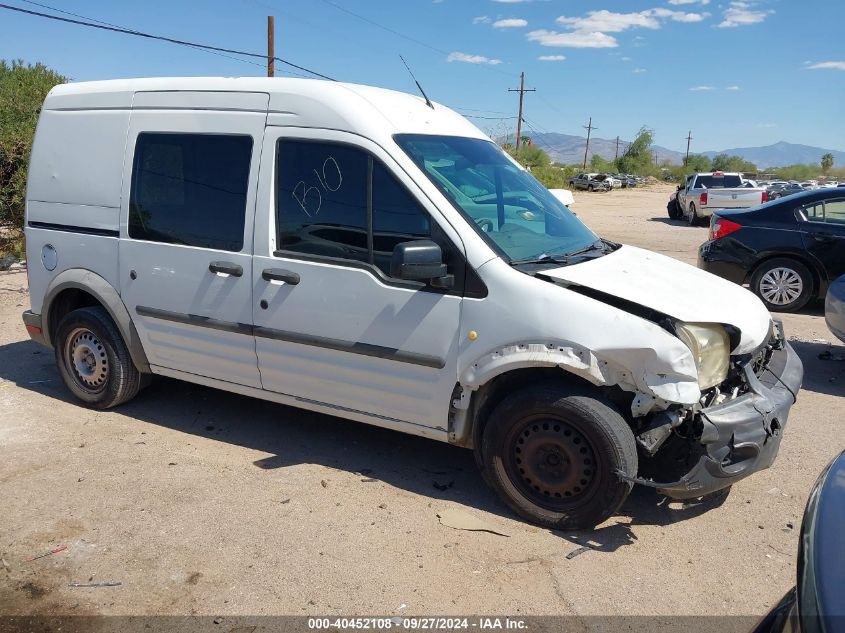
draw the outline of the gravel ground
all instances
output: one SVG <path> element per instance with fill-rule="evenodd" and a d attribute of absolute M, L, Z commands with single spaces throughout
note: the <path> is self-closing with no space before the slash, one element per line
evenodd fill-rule
<path fill-rule="evenodd" d="M 832 348 L 820 307 L 785 317 L 786 330 L 805 363 L 805 383 L 773 467 L 735 485 L 729 496 L 697 504 L 664 503 L 650 490 L 635 490 L 618 515 L 588 534 L 551 532 L 518 521 L 484 485 L 467 450 L 175 381 L 159 379 L 133 402 L 114 411 L 98 412 L 79 407 L 60 383 L 50 351 L 29 342 L 19 316 L 28 306 L 25 273 L 0 274 L 0 614 L 195 614 L 234 615 L 376 614 L 647 615 L 762 614 L 794 583 L 797 534 L 807 494 L 821 469 L 844 446 L 839 422 L 845 417 L 845 362 L 817 360 L 818 353 Z M 577 193 L 574 209 L 585 222 L 604 237 L 662 252 L 692 264 L 707 232 L 666 218 L 667 185 L 601 194 Z M 463 509 L 510 536 L 455 530 L 438 523 L 437 513 L 450 508 Z M 121 582 L 115 587 L 73 588 L 72 582 Z M 29 562 L 27 558 L 61 546 L 67 550 Z M 585 544 L 590 548 L 572 559 L 566 556 Z"/>

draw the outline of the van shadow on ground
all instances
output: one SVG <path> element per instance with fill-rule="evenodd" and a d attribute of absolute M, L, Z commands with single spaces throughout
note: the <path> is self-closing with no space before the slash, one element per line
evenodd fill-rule
<path fill-rule="evenodd" d="M 451 501 L 510 519 L 516 518 L 485 484 L 476 469 L 472 452 L 438 442 L 170 379 L 158 378 L 134 400 L 118 409 L 123 415 L 188 434 L 212 439 L 272 454 L 254 462 L 256 468 L 276 469 L 304 463 L 316 464 L 378 480 L 427 498 Z M 599 529 L 587 532 L 553 532 L 573 544 L 586 545 L 597 551 L 612 552 L 638 540 L 634 529 L 639 525 L 666 525 L 695 518 L 722 504 L 727 496 L 722 495 L 691 503 L 669 503 L 650 489 L 636 487 L 619 514 Z M 65 402 L 77 404 L 62 383 L 55 368 L 52 352 L 30 341 L 0 345 L 0 378 L 16 383 L 18 387 Z"/>
<path fill-rule="evenodd" d="M 793 340 L 789 341 L 804 364 L 804 378 L 802 389 L 835 396 L 845 397 L 845 345 Z M 824 359 L 829 354 L 831 359 Z"/>

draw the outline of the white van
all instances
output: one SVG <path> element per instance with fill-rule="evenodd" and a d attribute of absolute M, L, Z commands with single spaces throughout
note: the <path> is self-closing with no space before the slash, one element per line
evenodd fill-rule
<path fill-rule="evenodd" d="M 745 289 L 667 257 L 601 239 L 473 125 L 443 105 L 391 91 L 342 83 L 289 79 L 170 78 L 82 83 L 55 87 L 46 99 L 36 133 L 28 184 L 26 229 L 31 307 L 23 316 L 32 338 L 53 348 L 61 377 L 76 397 L 95 409 L 116 406 L 134 397 L 151 374 L 168 376 L 473 448 L 484 477 L 514 511 L 537 524 L 558 528 L 589 528 L 613 515 L 636 482 L 678 499 L 713 493 L 772 463 L 803 375 L 801 363 L 760 301 Z"/>

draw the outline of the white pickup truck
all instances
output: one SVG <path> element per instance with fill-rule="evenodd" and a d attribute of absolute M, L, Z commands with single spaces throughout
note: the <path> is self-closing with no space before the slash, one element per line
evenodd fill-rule
<path fill-rule="evenodd" d="M 686 177 L 685 181 L 671 197 L 667 206 L 669 217 L 673 219 L 686 218 L 691 226 L 697 225 L 710 216 L 717 209 L 739 209 L 752 207 L 768 201 L 766 188 L 755 187 L 751 181 L 745 181 L 740 173 L 712 172 L 691 175 Z"/>

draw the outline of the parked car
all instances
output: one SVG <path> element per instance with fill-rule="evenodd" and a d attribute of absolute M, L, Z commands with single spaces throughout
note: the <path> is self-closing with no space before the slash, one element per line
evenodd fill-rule
<path fill-rule="evenodd" d="M 589 191 L 608 191 L 612 188 L 610 182 L 605 174 L 591 173 L 583 173 L 569 179 L 569 184 L 571 188 L 577 189 L 581 189 Z"/>
<path fill-rule="evenodd" d="M 765 189 L 744 187 L 742 175 L 737 173 L 714 172 L 694 174 L 686 177 L 685 181 L 670 198 L 666 208 L 671 219 L 680 219 L 685 217 L 691 226 L 699 225 L 716 210 L 748 208 L 767 201 L 767 193 Z"/>
<path fill-rule="evenodd" d="M 52 347 L 62 381 L 80 402 L 101 410 L 132 400 L 151 374 L 166 376 L 472 448 L 487 482 L 516 513 L 540 525 L 564 529 L 588 529 L 615 513 L 634 484 L 653 486 L 672 498 L 701 498 L 769 466 L 774 460 L 803 376 L 802 363 L 762 303 L 743 289 L 674 259 L 601 239 L 473 124 L 442 105 L 392 91 L 329 81 L 253 78 L 169 78 L 62 84 L 52 89 L 44 102 L 35 136 L 26 199 L 26 237 L 31 308 L 22 317 L 32 339 Z"/>
<path fill-rule="evenodd" d="M 631 175 L 623 174 L 614 174 L 614 179 L 618 180 L 621 184 L 621 188 L 631 188 L 636 187 L 637 181 L 635 177 Z"/>
<path fill-rule="evenodd" d="M 845 520 L 845 452 L 841 452 L 822 472 L 809 495 L 801 525 L 798 543 L 796 584 L 756 626 L 752 633 L 842 633 L 845 629 L 845 545 L 842 538 L 842 530 Z"/>
<path fill-rule="evenodd" d="M 774 185 L 767 189 L 767 198 L 770 200 L 774 200 L 778 198 L 808 191 L 800 183 L 786 183 L 782 185 Z"/>
<path fill-rule="evenodd" d="M 828 327 L 832 333 L 838 337 L 841 341 L 845 342 L 845 275 L 838 277 L 829 287 L 825 299 L 825 319 Z"/>
<path fill-rule="evenodd" d="M 602 174 L 610 185 L 610 189 L 617 188 L 622 188 L 623 184 L 623 181 L 615 175 L 611 174 Z"/>
<path fill-rule="evenodd" d="M 824 297 L 831 282 L 845 272 L 845 194 L 837 189 L 819 189 L 783 198 L 744 212 L 720 212 L 713 216 L 708 240 L 700 247 L 698 263 L 701 268 L 740 284 L 748 283 L 752 291 L 759 296 L 771 311 L 798 311 L 813 299 Z"/>

